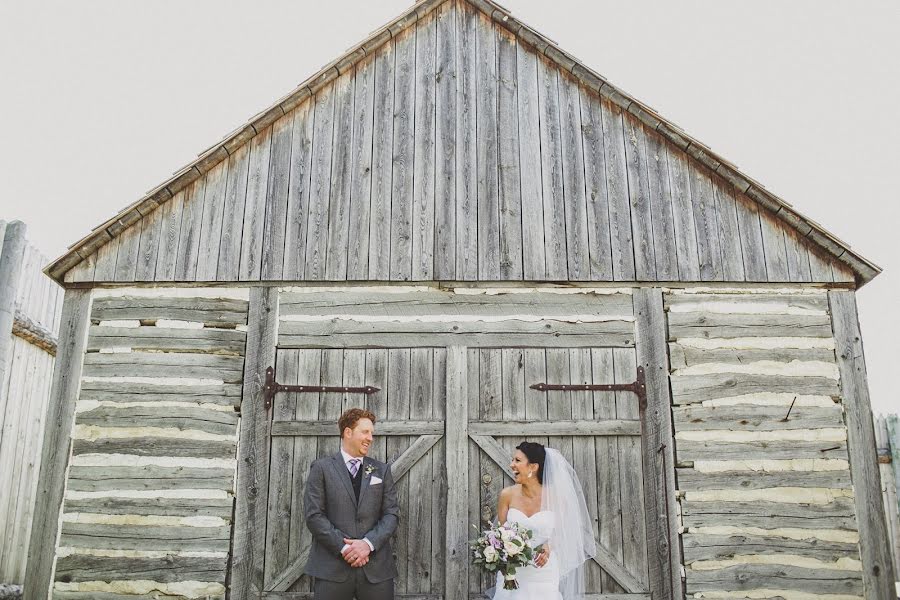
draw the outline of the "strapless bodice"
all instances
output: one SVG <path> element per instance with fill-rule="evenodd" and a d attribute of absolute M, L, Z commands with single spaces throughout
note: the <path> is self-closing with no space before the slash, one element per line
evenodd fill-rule
<path fill-rule="evenodd" d="M 507 515 L 507 522 L 514 522 L 526 527 L 532 531 L 533 535 L 530 545 L 534 547 L 546 543 L 550 538 L 553 532 L 555 524 L 555 519 L 554 515 L 551 511 L 543 510 L 529 516 L 517 508 L 509 508 Z"/>

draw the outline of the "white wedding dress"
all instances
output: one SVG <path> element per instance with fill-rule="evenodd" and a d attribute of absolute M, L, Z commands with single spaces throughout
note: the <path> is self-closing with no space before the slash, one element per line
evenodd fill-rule
<path fill-rule="evenodd" d="M 554 555 L 551 550 L 550 559 L 543 567 L 530 566 L 517 568 L 515 575 L 520 588 L 513 590 L 503 590 L 503 575 L 498 572 L 493 600 L 563 600 L 559 588 L 560 575 L 558 561 L 554 560 Z M 529 543 L 534 547 L 546 543 L 550 538 L 554 530 L 555 524 L 554 513 L 548 510 L 542 510 L 529 517 L 517 508 L 509 508 L 507 515 L 507 521 L 511 523 L 517 523 L 532 530 L 533 538 Z"/>

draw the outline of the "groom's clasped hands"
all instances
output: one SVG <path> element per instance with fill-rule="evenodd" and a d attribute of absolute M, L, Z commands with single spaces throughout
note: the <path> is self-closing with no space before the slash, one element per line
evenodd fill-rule
<path fill-rule="evenodd" d="M 346 538 L 344 540 L 345 546 L 342 551 L 342 555 L 345 561 L 353 568 L 359 568 L 366 565 L 369 561 L 371 550 L 367 543 L 363 540 L 357 540 Z"/>

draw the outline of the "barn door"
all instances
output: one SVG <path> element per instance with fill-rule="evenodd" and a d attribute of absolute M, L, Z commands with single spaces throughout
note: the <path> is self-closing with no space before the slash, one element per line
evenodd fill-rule
<path fill-rule="evenodd" d="M 446 480 L 444 470 L 444 427 L 446 350 L 441 348 L 393 349 L 278 349 L 275 370 L 278 384 L 288 385 L 358 387 L 371 386 L 379 388 L 375 394 L 328 392 L 278 393 L 273 400 L 269 491 L 264 568 L 264 598 L 311 598 L 311 580 L 302 573 L 312 540 L 303 518 L 302 498 L 311 461 L 339 452 L 338 419 L 343 410 L 354 406 L 368 408 L 377 415 L 375 444 L 370 450 L 370 457 L 391 462 L 401 507 L 400 527 L 392 542 L 399 573 L 396 586 L 397 598 L 443 599 L 444 580 Z"/>
<path fill-rule="evenodd" d="M 633 348 L 484 348 L 467 350 L 468 450 L 468 525 L 482 527 L 496 518 L 497 499 L 502 488 L 512 483 L 509 465 L 515 446 L 523 440 L 536 441 L 559 450 L 576 469 L 583 485 L 597 543 L 598 555 L 587 565 L 587 594 L 616 594 L 615 598 L 649 598 L 647 546 L 643 493 L 640 410 L 638 396 L 628 391 L 601 391 L 541 390 L 530 387 L 535 384 L 607 384 L 635 382 L 637 370 Z M 470 568 L 468 592 L 479 592 L 494 583 Z"/>

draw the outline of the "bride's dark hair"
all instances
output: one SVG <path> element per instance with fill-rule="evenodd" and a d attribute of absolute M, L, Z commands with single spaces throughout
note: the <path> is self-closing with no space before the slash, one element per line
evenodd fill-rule
<path fill-rule="evenodd" d="M 524 454 L 530 463 L 538 464 L 537 476 L 539 483 L 543 484 L 543 474 L 546 452 L 544 446 L 538 443 L 524 441 L 515 448 Z"/>

